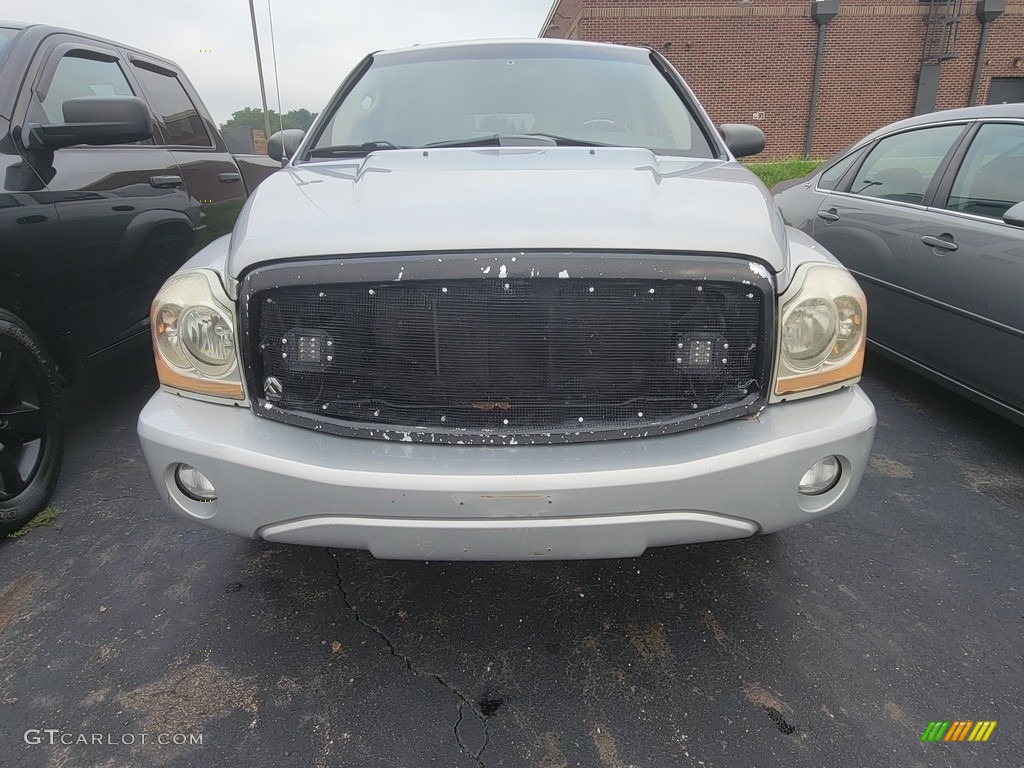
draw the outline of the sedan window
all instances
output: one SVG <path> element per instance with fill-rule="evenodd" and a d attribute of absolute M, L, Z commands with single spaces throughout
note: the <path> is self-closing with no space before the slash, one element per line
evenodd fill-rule
<path fill-rule="evenodd" d="M 1024 200 L 1024 124 L 999 124 L 995 123 L 982 126 L 975 137 L 953 184 L 950 196 L 946 207 L 951 210 L 996 218 L 1001 218 L 1009 208 Z"/>
<path fill-rule="evenodd" d="M 821 172 L 817 184 L 818 189 L 823 190 L 835 190 L 842 178 L 860 155 L 860 151 L 849 154 Z"/>
<path fill-rule="evenodd" d="M 851 193 L 880 199 L 921 204 L 932 178 L 948 152 L 963 130 L 963 125 L 946 125 L 901 133 L 882 139 L 871 151 L 856 176 L 850 189 Z"/>

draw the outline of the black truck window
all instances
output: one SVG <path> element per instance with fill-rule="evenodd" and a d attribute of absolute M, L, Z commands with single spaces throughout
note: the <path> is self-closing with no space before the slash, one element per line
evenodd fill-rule
<path fill-rule="evenodd" d="M 212 147 L 213 143 L 198 111 L 176 76 L 135 64 L 135 74 L 147 92 L 151 104 L 163 120 L 169 134 L 170 145 Z"/>
<path fill-rule="evenodd" d="M 32 111 L 37 114 L 30 119 L 40 122 L 63 123 L 63 103 L 68 99 L 85 96 L 135 96 L 117 61 L 103 60 L 89 56 L 87 52 L 73 51 L 61 57 L 45 95 L 40 104 L 32 104 Z M 40 119 L 38 112 L 40 107 L 45 116 Z"/>

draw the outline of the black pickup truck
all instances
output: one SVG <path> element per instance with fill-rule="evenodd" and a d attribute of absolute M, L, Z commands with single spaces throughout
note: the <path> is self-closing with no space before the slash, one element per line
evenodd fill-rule
<path fill-rule="evenodd" d="M 71 383 L 86 364 L 147 334 L 150 303 L 163 282 L 197 250 L 230 230 L 249 192 L 280 165 L 267 157 L 230 155 L 212 119 L 184 73 L 174 63 L 141 50 L 59 28 L 0 22 L 0 323 L 0 536 L 19 526 L 43 506 L 56 484 L 63 452 L 61 387 Z"/>

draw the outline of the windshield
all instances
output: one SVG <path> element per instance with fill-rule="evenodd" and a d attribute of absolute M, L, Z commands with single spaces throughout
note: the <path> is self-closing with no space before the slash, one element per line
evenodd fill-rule
<path fill-rule="evenodd" d="M 10 41 L 13 37 L 16 31 L 5 27 L 0 27 L 0 69 L 2 69 L 6 58 L 5 53 L 5 49 Z"/>
<path fill-rule="evenodd" d="M 563 144 L 605 145 L 648 148 L 657 152 L 703 158 L 716 156 L 685 101 L 647 57 L 614 55 L 585 48 L 577 50 L 536 45 L 491 46 L 433 50 L 427 54 L 378 57 L 345 97 L 314 144 L 314 153 L 332 147 L 356 148 L 364 145 L 416 147 L 503 135 L 539 135 L 556 138 Z"/>

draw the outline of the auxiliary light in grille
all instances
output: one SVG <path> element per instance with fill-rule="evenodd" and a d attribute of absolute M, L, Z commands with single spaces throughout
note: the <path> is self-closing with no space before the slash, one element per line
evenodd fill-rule
<path fill-rule="evenodd" d="M 334 359 L 334 339 L 323 330 L 303 329 L 290 329 L 281 339 L 281 350 L 280 354 L 285 367 L 294 371 L 324 371 Z"/>
<path fill-rule="evenodd" d="M 682 372 L 693 373 L 705 370 L 721 370 L 728 365 L 729 344 L 726 338 L 717 334 L 696 332 L 682 336 L 676 345 L 675 362 Z"/>

